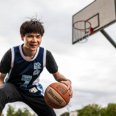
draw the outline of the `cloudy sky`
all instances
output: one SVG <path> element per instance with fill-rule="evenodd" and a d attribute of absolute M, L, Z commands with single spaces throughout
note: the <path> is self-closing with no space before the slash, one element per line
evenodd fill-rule
<path fill-rule="evenodd" d="M 65 108 L 59 110 L 55 110 L 58 116 L 63 112 L 69 109 L 70 111 L 81 108 L 88 104 L 96 103 L 100 105 L 104 106 L 112 102 L 116 102 L 116 85 L 115 87 L 116 81 L 115 77 L 116 73 L 115 71 L 116 63 L 116 50 L 100 32 L 97 33 L 88 38 L 87 42 L 81 42 L 74 45 L 71 44 L 72 40 L 72 15 L 79 11 L 87 5 L 95 0 L 36 0 L 18 0 L 20 1 L 12 0 L 1 0 L 0 3 L 0 59 L 6 50 L 13 46 L 18 45 L 22 42 L 20 38 L 19 31 L 20 25 L 26 20 L 30 18 L 36 17 L 42 21 L 44 25 L 45 29 L 45 34 L 43 38 L 42 46 L 51 51 L 55 58 L 59 67 L 59 71 L 68 78 L 72 81 L 73 91 L 73 97 L 69 105 Z M 49 83 L 54 82 L 53 77 L 45 69 L 40 78 L 41 82 L 42 82 L 45 89 Z M 106 29 L 110 36 L 115 40 L 116 36 L 115 34 L 116 24 L 113 24 Z M 13 105 L 18 107 L 25 106 L 25 105 L 21 103 L 13 104 Z M 3 110 L 6 111 L 7 107 Z"/>

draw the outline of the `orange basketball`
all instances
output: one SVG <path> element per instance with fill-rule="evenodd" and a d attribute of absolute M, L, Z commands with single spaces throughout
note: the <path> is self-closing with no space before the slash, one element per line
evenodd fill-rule
<path fill-rule="evenodd" d="M 46 89 L 44 97 L 45 99 L 45 101 L 50 107 L 58 109 L 61 108 L 65 107 L 69 102 L 70 101 L 70 97 L 69 90 L 68 90 L 66 85 L 62 83 L 58 82 L 57 82 L 50 84 Z"/>

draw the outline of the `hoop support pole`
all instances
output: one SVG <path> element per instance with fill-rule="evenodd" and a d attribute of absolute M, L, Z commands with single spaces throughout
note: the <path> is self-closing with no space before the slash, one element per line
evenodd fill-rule
<path fill-rule="evenodd" d="M 103 28 L 102 30 L 99 31 L 106 37 L 106 38 L 116 49 L 116 43 L 109 35 Z"/>

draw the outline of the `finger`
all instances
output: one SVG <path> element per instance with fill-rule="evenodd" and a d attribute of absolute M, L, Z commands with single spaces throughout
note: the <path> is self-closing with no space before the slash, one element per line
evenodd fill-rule
<path fill-rule="evenodd" d="M 64 81 L 61 81 L 61 83 L 65 84 L 68 88 L 69 90 L 69 84 Z"/>

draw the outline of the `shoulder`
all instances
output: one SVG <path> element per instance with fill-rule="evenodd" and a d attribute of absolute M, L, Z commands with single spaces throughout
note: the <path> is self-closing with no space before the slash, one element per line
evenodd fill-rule
<path fill-rule="evenodd" d="M 10 58 L 11 56 L 11 48 L 7 50 L 3 57 L 4 58 Z"/>
<path fill-rule="evenodd" d="M 52 53 L 48 50 L 46 50 L 46 54 L 50 55 L 48 54 Z"/>
<path fill-rule="evenodd" d="M 46 58 L 52 56 L 52 55 L 51 51 L 43 47 L 40 47 L 40 50 L 41 48 L 44 52 L 46 56 Z"/>
<path fill-rule="evenodd" d="M 15 46 L 10 48 L 9 48 L 4 55 L 2 59 L 3 60 L 7 61 L 5 60 L 10 61 L 11 61 L 13 53 L 14 53 L 14 48 L 18 47 L 19 46 Z"/>
<path fill-rule="evenodd" d="M 4 61 L 4 62 L 9 61 L 11 61 L 12 54 L 11 47 L 10 50 L 9 48 L 3 56 L 1 60 L 1 62 Z"/>
<path fill-rule="evenodd" d="M 47 49 L 43 48 L 45 52 L 44 52 L 46 57 L 46 61 L 49 61 L 47 62 L 51 61 L 55 60 L 55 59 L 51 51 Z"/>
<path fill-rule="evenodd" d="M 46 51 L 46 56 L 51 56 L 52 55 L 51 51 L 47 50 Z"/>
<path fill-rule="evenodd" d="M 51 61 L 55 60 L 54 56 L 51 51 L 47 50 L 46 51 L 46 60 L 53 60 Z"/>

